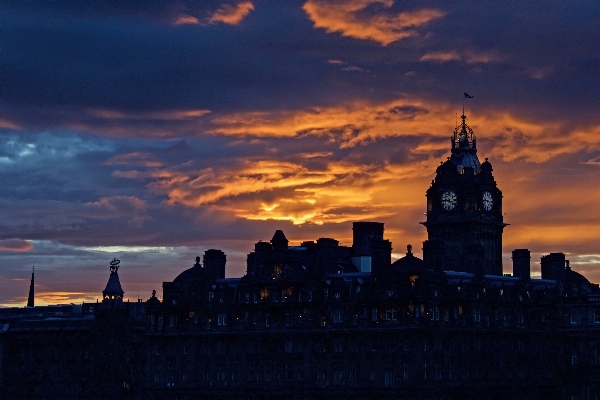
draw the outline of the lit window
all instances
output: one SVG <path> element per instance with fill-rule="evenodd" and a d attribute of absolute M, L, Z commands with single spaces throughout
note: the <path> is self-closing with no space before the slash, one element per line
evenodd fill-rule
<path fill-rule="evenodd" d="M 409 277 L 412 286 L 415 286 L 419 278 L 419 275 L 414 274 L 410 276 L 410 279 Z"/>

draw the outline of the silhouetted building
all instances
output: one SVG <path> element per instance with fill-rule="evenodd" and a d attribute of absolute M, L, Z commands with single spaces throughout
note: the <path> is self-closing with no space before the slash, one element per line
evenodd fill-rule
<path fill-rule="evenodd" d="M 80 317 L 54 318 L 0 315 L 0 339 L 1 353 L 0 395 L 4 398 L 74 398 L 199 399 L 332 399 L 597 399 L 600 392 L 600 290 L 572 269 L 564 254 L 555 252 L 541 258 L 542 279 L 531 278 L 531 254 L 526 248 L 512 251 L 513 275 L 503 275 L 501 260 L 502 233 L 505 226 L 501 209 L 502 195 L 494 180 L 490 162 L 478 163 L 475 138 L 464 118 L 452 137 L 451 157 L 438 168 L 435 179 L 427 192 L 427 239 L 423 244 L 423 260 L 417 258 L 408 244 L 405 257 L 391 263 L 391 243 L 384 238 L 384 223 L 363 221 L 353 223 L 353 246 L 342 246 L 333 238 L 321 238 L 294 246 L 279 229 L 268 242 L 259 241 L 247 258 L 247 272 L 242 278 L 225 278 L 226 255 L 212 248 L 171 282 L 163 282 L 163 302 L 154 293 L 147 302 L 125 303 L 117 271 L 118 259 L 111 262 L 111 273 L 100 304 L 84 304 Z"/>

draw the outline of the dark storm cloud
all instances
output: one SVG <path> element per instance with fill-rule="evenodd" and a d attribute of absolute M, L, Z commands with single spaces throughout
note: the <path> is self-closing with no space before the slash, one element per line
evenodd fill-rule
<path fill-rule="evenodd" d="M 218 25 L 192 25 L 174 26 L 156 23 L 144 18 L 131 18 L 130 13 L 113 15 L 106 11 L 92 18 L 82 12 L 61 12 L 62 7 L 73 8 L 62 3 L 42 6 L 51 10 L 47 15 L 32 7 L 10 15 L 4 29 L 4 90 L 7 95 L 6 109 L 16 114 L 18 120 L 29 125 L 51 122 L 55 113 L 68 113 L 57 123 L 64 123 L 64 119 L 76 118 L 76 113 L 89 109 L 150 110 L 169 108 L 208 108 L 216 110 L 245 108 L 249 99 L 256 105 L 273 106 L 277 102 L 296 103 L 298 94 L 308 96 L 306 85 L 317 77 L 307 68 L 315 62 L 304 54 L 308 49 L 303 38 L 296 35 L 285 26 L 291 22 L 290 7 L 278 5 L 276 10 L 263 9 L 260 15 L 252 16 L 256 21 L 237 27 Z M 38 110 L 45 114 L 31 121 L 20 114 Z M 267 30 L 257 24 L 267 20 L 270 25 Z M 306 25 L 309 29 L 308 22 L 294 20 L 293 25 Z"/>
<path fill-rule="evenodd" d="M 446 15 L 429 24 L 421 35 L 396 41 L 384 47 L 373 41 L 342 37 L 338 33 L 327 34 L 312 27 L 307 15 L 295 4 L 259 3 L 239 26 L 202 24 L 172 26 L 173 16 L 182 13 L 210 15 L 218 4 L 199 11 L 198 3 L 154 3 L 141 9 L 124 3 L 83 3 L 10 4 L 5 24 L 3 78 L 5 118 L 33 127 L 66 125 L 81 118 L 90 110 L 119 110 L 133 112 L 170 109 L 206 109 L 214 112 L 268 108 L 301 108 L 309 105 L 326 105 L 353 98 L 389 100 L 401 92 L 419 91 L 420 96 L 431 99 L 459 95 L 465 89 L 474 90 L 482 107 L 516 109 L 515 104 L 525 101 L 536 115 L 574 103 L 581 115 L 591 112 L 597 104 L 598 80 L 589 80 L 599 62 L 598 55 L 588 51 L 600 45 L 600 36 L 593 17 L 598 12 L 596 4 L 563 5 L 559 3 L 547 8 L 535 3 L 505 5 L 500 11 L 483 4 L 440 3 L 436 6 Z M 356 75 L 343 70 L 349 66 L 326 63 L 337 58 L 369 73 Z M 100 128 L 111 122 L 86 115 L 87 124 Z M 418 7 L 397 3 L 390 12 L 413 11 Z M 455 58 L 442 62 L 426 55 L 456 54 Z M 164 129 L 180 131 L 182 127 L 175 124 Z M 507 87 L 507 78 L 516 83 Z M 416 73 L 399 79 L 403 73 Z"/>

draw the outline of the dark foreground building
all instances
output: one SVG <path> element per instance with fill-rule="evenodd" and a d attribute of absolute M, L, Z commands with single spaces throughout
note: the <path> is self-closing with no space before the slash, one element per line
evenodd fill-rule
<path fill-rule="evenodd" d="M 501 257 L 503 228 L 502 195 L 495 182 L 490 162 L 478 162 L 475 136 L 464 120 L 452 136 L 452 156 L 440 165 L 427 194 L 427 239 L 423 244 L 423 260 L 415 257 L 409 244 L 405 257 L 391 263 L 391 243 L 384 238 L 384 224 L 375 222 L 354 222 L 352 247 L 341 246 L 335 239 L 323 238 L 291 247 L 283 231 L 277 230 L 269 242 L 258 242 L 247 258 L 247 273 L 241 278 L 225 278 L 226 255 L 212 248 L 173 281 L 163 283 L 163 302 L 154 295 L 144 303 L 125 303 L 118 275 L 118 263 L 113 261 L 102 303 L 82 305 L 81 313 L 49 318 L 34 312 L 6 311 L 0 319 L 0 398 L 104 399 L 109 398 L 154 399 L 479 399 L 598 399 L 600 394 L 600 290 L 571 268 L 562 252 L 541 257 L 542 279 L 530 278 L 530 252 L 526 249 L 513 250 L 513 275 L 503 275 Z"/>

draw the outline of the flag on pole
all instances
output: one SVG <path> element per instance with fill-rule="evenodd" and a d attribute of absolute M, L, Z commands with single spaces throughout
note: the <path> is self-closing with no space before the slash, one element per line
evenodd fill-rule
<path fill-rule="evenodd" d="M 472 98 L 474 97 L 468 94 L 469 93 L 464 92 L 464 97 L 467 98 Z"/>

